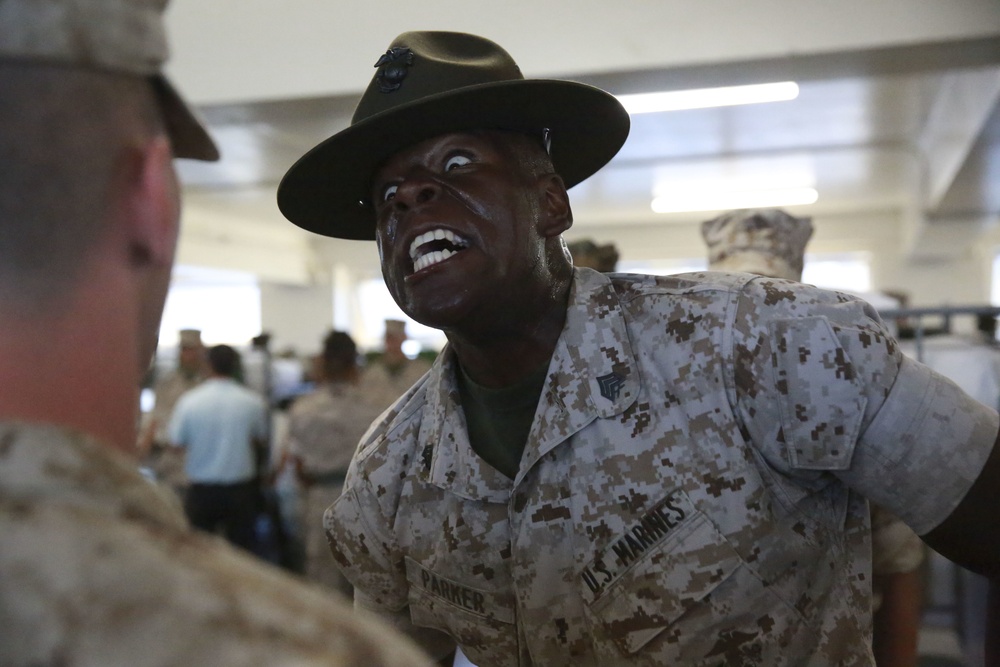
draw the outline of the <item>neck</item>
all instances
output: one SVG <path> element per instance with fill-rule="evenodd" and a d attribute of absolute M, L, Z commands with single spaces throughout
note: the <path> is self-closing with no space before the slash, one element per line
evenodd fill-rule
<path fill-rule="evenodd" d="M 102 350 L 94 350 L 94 340 L 82 340 L 68 325 L 56 344 L 38 345 L 38 338 L 26 340 L 22 337 L 0 333 L 0 409 L 0 419 L 55 424 L 87 433 L 126 453 L 134 452 L 138 411 L 137 363 L 128 364 L 118 345 L 112 345 Z M 106 339 L 117 343 L 109 332 Z"/>
<path fill-rule="evenodd" d="M 563 329 L 571 282 L 567 280 L 557 284 L 540 298 L 533 302 L 521 300 L 516 318 L 502 314 L 488 326 L 469 333 L 447 331 L 447 336 L 465 373 L 475 382 L 484 387 L 494 388 L 512 385 L 526 377 L 551 357 Z"/>
<path fill-rule="evenodd" d="M 68 307 L 56 313 L 39 308 L 30 313 L 0 301 L 0 420 L 53 424 L 86 433 L 131 456 L 135 449 L 138 412 L 139 379 L 142 374 L 137 351 L 142 348 L 127 320 L 134 314 L 121 307 L 122 301 L 108 294 L 85 294 Z"/>

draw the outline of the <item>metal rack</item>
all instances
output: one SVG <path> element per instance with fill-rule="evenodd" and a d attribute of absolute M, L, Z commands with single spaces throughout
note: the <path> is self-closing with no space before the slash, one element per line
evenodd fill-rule
<path fill-rule="evenodd" d="M 937 318 L 942 324 L 940 331 L 952 332 L 952 323 L 954 318 L 960 316 L 973 316 L 978 317 L 985 316 L 1000 317 L 1000 307 L 994 306 L 971 306 L 962 306 L 924 307 L 918 308 L 884 309 L 878 311 L 883 320 L 903 320 L 916 323 L 912 325 L 918 361 L 923 361 L 924 351 L 924 339 L 927 335 L 928 327 L 925 320 L 931 318 Z"/>

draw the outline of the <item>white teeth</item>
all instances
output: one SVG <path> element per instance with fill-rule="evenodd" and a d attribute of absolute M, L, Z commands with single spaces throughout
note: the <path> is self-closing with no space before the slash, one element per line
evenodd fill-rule
<path fill-rule="evenodd" d="M 422 256 L 418 258 L 414 261 L 414 273 L 427 267 L 442 261 L 456 254 L 454 251 L 447 249 L 440 251 L 435 251 Z"/>
<path fill-rule="evenodd" d="M 421 246 L 430 242 L 444 240 L 458 247 L 464 247 L 468 244 L 460 237 L 449 230 L 438 228 L 419 235 L 410 243 L 409 253 L 415 272 L 449 258 L 456 253 L 450 249 L 428 252 L 421 252 Z"/>

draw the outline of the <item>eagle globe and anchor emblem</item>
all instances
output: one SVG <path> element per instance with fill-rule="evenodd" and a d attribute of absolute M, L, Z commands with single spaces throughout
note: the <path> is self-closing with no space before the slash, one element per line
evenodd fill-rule
<path fill-rule="evenodd" d="M 376 76 L 376 81 L 380 92 L 389 93 L 399 89 L 403 80 L 408 75 L 408 68 L 414 63 L 414 55 L 410 49 L 405 47 L 395 47 L 386 51 L 375 64 L 375 68 L 380 68 Z"/>

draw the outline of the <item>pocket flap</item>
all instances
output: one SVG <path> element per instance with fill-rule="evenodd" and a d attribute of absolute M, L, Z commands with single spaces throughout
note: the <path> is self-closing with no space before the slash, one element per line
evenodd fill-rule
<path fill-rule="evenodd" d="M 591 603 L 590 608 L 602 631 L 626 653 L 633 655 L 682 616 L 690 607 L 703 599 L 731 575 L 743 561 L 706 516 L 693 511 L 686 521 L 673 530 L 667 539 L 646 553 Z"/>

